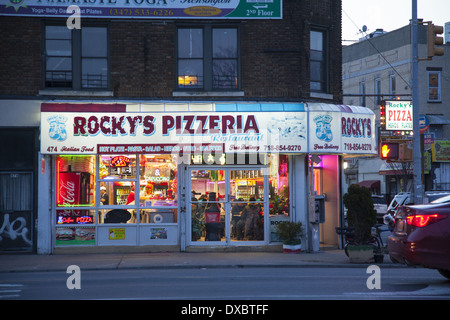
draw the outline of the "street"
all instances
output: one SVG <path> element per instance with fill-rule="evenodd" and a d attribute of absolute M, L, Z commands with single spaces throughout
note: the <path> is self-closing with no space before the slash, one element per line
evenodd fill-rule
<path fill-rule="evenodd" d="M 0 300 L 25 300 L 29 299 L 48 300 L 70 299 L 129 300 L 335 300 L 396 300 L 413 299 L 450 300 L 450 282 L 440 275 L 437 271 L 419 268 L 379 268 L 379 288 L 368 289 L 368 284 L 372 273 L 365 268 L 320 268 L 221 268 L 183 269 L 139 269 L 86 271 L 80 270 L 78 281 L 79 289 L 73 287 L 69 278 L 73 273 L 57 272 L 36 272 L 0 273 Z"/>

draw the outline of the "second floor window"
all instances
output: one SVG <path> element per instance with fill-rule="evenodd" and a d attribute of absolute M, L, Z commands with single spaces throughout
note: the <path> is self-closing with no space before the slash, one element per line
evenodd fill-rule
<path fill-rule="evenodd" d="M 389 88 L 390 94 L 392 99 L 396 99 L 395 94 L 396 96 L 396 79 L 395 75 L 390 75 L 389 78 Z"/>
<path fill-rule="evenodd" d="M 107 27 L 84 27 L 80 29 L 68 29 L 66 26 L 48 25 L 45 27 L 44 64 L 45 68 L 44 77 L 44 86 L 47 88 L 65 88 L 75 90 L 104 89 L 108 88 L 108 50 L 107 46 L 108 40 L 107 31 Z"/>
<path fill-rule="evenodd" d="M 441 72 L 439 71 L 429 71 L 428 74 L 428 90 L 429 92 L 428 97 L 428 101 L 431 102 L 440 102 L 441 100 L 441 90 L 440 86 Z"/>
<path fill-rule="evenodd" d="M 318 92 L 327 92 L 327 68 L 326 37 L 326 33 L 322 31 L 316 30 L 312 30 L 310 33 L 310 90 Z"/>
<path fill-rule="evenodd" d="M 359 105 L 362 106 L 366 106 L 366 91 L 365 82 L 363 79 L 359 84 L 360 100 Z"/>
<path fill-rule="evenodd" d="M 177 85 L 178 89 L 193 89 L 210 91 L 213 90 L 237 90 L 239 87 L 239 65 L 238 42 L 238 29 L 227 27 L 207 26 L 194 28 L 181 27 L 178 29 L 177 64 Z"/>
<path fill-rule="evenodd" d="M 377 107 L 378 106 L 381 104 L 381 80 L 378 78 L 377 77 L 374 81 L 374 92 L 376 96 L 375 95 L 374 102 Z"/>

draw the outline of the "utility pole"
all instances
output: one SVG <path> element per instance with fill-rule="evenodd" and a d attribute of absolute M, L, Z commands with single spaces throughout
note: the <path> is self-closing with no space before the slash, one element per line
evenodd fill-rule
<path fill-rule="evenodd" d="M 422 181 L 422 159 L 420 138 L 419 117 L 420 113 L 418 79 L 418 64 L 419 60 L 418 43 L 418 9 L 417 0 L 412 0 L 412 9 L 411 32 L 412 54 L 412 93 L 413 115 L 413 178 L 413 192 L 415 203 L 419 204 L 423 203 L 423 197 L 424 193 Z"/>

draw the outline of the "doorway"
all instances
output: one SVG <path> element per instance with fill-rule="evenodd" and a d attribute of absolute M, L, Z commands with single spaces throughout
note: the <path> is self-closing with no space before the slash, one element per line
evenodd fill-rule
<path fill-rule="evenodd" d="M 268 168 L 263 166 L 239 168 L 231 167 L 201 167 L 191 166 L 188 170 L 188 180 L 190 195 L 188 202 L 187 244 L 192 245 L 217 245 L 260 244 L 267 243 L 269 238 L 268 219 L 268 191 Z"/>
<path fill-rule="evenodd" d="M 9 252 L 21 251 L 31 252 L 33 248 L 33 181 L 31 172 L 7 172 L 5 173 L 0 173 L 0 253 Z"/>

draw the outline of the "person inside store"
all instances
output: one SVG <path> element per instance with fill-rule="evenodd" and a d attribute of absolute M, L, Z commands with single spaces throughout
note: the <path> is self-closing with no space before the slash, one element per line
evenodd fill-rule
<path fill-rule="evenodd" d="M 191 198 L 191 211 L 192 217 L 191 221 L 192 225 L 192 241 L 197 241 L 203 236 L 203 232 L 205 228 L 204 221 L 204 216 L 203 211 L 200 211 L 198 201 L 194 195 Z"/>
<path fill-rule="evenodd" d="M 216 199 L 216 193 L 211 191 L 208 195 L 208 202 L 205 208 L 205 219 L 206 241 L 220 241 L 221 226 L 220 215 L 220 207 L 218 203 L 215 203 Z"/>
<path fill-rule="evenodd" d="M 101 196 L 100 201 L 101 205 L 109 205 L 109 196 L 106 191 L 106 187 L 102 186 L 100 189 L 101 193 Z"/>
<path fill-rule="evenodd" d="M 261 208 L 260 204 L 256 203 L 256 198 L 251 196 L 250 202 L 244 209 L 241 216 L 242 219 L 245 219 L 244 232 L 244 239 L 249 241 L 254 240 L 263 240 L 263 218 L 260 214 Z"/>
<path fill-rule="evenodd" d="M 126 202 L 126 205 L 133 204 L 134 204 L 135 199 L 135 195 L 134 191 L 132 191 L 128 194 Z"/>
<path fill-rule="evenodd" d="M 108 212 L 107 211 L 104 221 L 104 223 L 125 223 L 132 218 L 132 216 L 127 210 L 121 209 L 114 209 Z"/>
<path fill-rule="evenodd" d="M 206 194 L 203 194 L 199 197 L 198 202 L 199 202 L 198 207 L 198 212 L 202 213 L 203 215 L 206 209 L 208 199 L 207 198 Z"/>
<path fill-rule="evenodd" d="M 244 199 L 242 198 L 238 198 L 240 199 L 235 200 L 236 202 L 233 206 L 231 211 L 232 215 L 231 225 L 232 227 L 232 237 L 237 240 L 242 240 L 244 236 L 244 232 L 245 220 L 240 223 L 241 219 L 241 214 L 245 207 Z"/>

